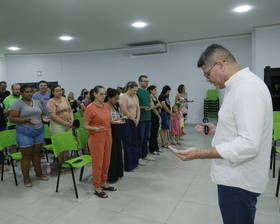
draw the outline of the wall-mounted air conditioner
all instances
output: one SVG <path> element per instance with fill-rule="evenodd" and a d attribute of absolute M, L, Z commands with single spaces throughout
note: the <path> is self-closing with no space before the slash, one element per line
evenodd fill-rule
<path fill-rule="evenodd" d="M 149 45 L 133 46 L 125 47 L 125 51 L 126 51 L 132 55 L 133 56 L 147 55 L 152 54 L 160 54 L 165 53 L 167 52 L 167 48 L 166 44 L 153 44 Z"/>

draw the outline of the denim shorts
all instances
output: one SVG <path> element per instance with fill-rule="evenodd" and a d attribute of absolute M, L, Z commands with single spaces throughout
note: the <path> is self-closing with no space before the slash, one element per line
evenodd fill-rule
<path fill-rule="evenodd" d="M 16 125 L 16 140 L 19 146 L 20 147 L 22 148 L 29 147 L 36 144 L 40 144 L 44 142 L 44 126 L 38 129 L 30 129 L 25 127 L 21 125 Z"/>

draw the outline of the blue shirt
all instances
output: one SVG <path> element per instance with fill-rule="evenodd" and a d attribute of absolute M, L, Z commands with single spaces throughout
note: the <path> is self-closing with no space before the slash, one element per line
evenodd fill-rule
<path fill-rule="evenodd" d="M 38 100 L 39 102 L 41 98 L 42 99 L 43 97 L 44 101 L 42 105 L 44 113 L 46 116 L 50 116 L 48 110 L 47 111 L 46 106 L 50 98 L 50 93 L 46 92 L 47 93 L 43 94 L 40 92 L 36 92 L 33 96 L 32 98 Z"/>

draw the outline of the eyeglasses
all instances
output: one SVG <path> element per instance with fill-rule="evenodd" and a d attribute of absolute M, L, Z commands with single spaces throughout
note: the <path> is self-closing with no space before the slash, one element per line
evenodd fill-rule
<path fill-rule="evenodd" d="M 204 72 L 204 76 L 208 79 L 209 79 L 210 71 L 214 68 L 217 63 L 217 62 L 206 72 Z"/>
<path fill-rule="evenodd" d="M 105 96 L 106 98 L 107 94 L 105 93 L 99 93 L 100 96 Z"/>

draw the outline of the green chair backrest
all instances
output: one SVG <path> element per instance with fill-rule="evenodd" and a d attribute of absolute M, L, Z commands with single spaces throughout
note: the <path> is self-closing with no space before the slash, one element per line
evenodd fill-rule
<path fill-rule="evenodd" d="M 280 123 L 275 123 L 274 126 L 274 131 L 273 140 L 275 141 L 280 140 Z"/>
<path fill-rule="evenodd" d="M 82 118 L 82 116 L 80 112 L 76 112 L 75 114 L 74 112 L 74 119 Z"/>
<path fill-rule="evenodd" d="M 9 130 L 3 131 L 0 132 L 0 151 L 3 151 L 1 150 L 5 149 L 5 147 L 13 145 L 17 145 L 16 138 L 16 131 L 14 128 L 13 130 Z"/>
<path fill-rule="evenodd" d="M 51 139 L 52 134 L 51 133 L 49 129 L 49 126 L 46 124 L 44 124 L 44 139 Z"/>
<path fill-rule="evenodd" d="M 82 128 L 81 128 L 77 130 L 78 139 L 80 147 L 83 148 L 83 146 L 87 144 L 88 142 L 88 130 L 86 130 Z"/>
<path fill-rule="evenodd" d="M 74 134 L 73 136 L 72 132 L 66 132 L 68 133 L 63 133 L 54 135 L 51 137 L 53 150 L 54 152 L 55 157 L 58 157 L 59 154 L 64 151 L 71 150 L 78 150 L 75 139 Z"/>
<path fill-rule="evenodd" d="M 219 96 L 219 91 L 215 89 L 209 89 L 211 90 L 207 90 L 207 98 L 211 97 L 215 97 L 218 98 Z"/>
<path fill-rule="evenodd" d="M 84 120 L 83 118 L 78 118 L 76 119 L 80 121 L 80 125 L 79 128 L 83 128 Z"/>

